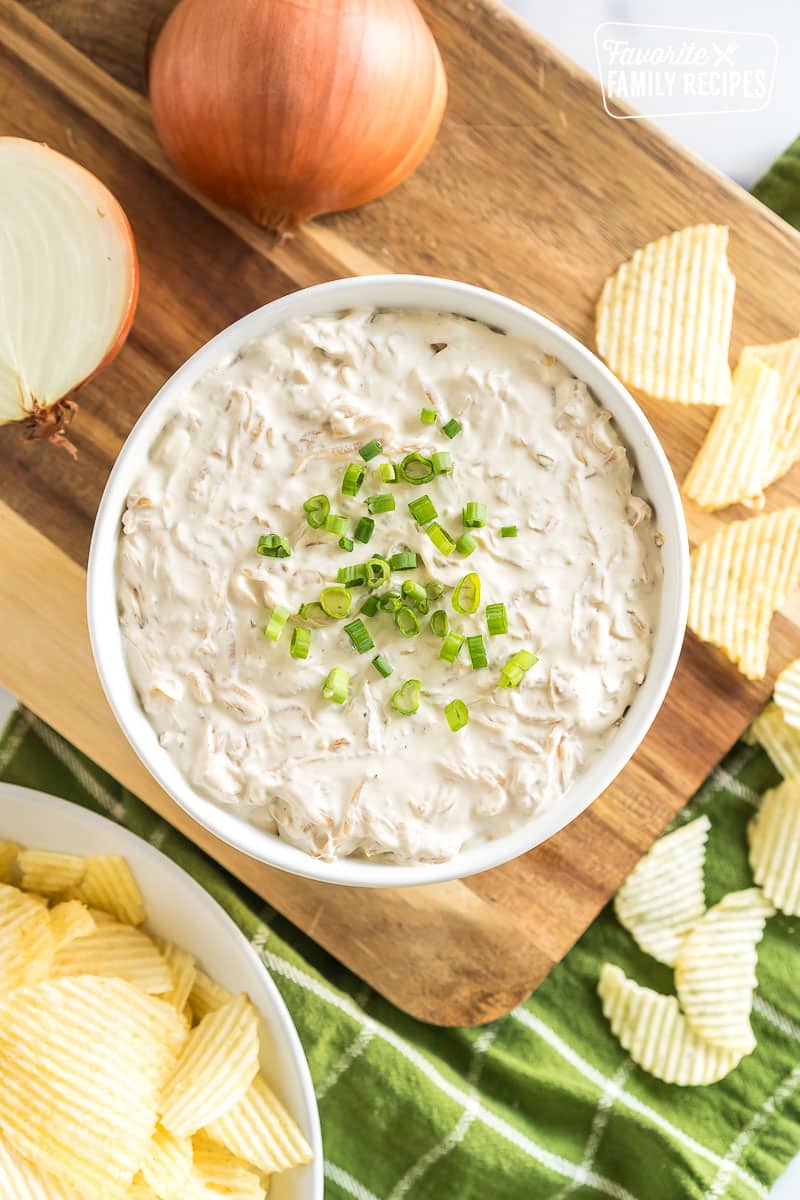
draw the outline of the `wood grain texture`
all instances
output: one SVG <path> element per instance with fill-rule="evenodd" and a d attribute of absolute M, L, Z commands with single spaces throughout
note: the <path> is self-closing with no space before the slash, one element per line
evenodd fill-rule
<path fill-rule="evenodd" d="M 731 226 L 730 261 L 738 281 L 732 354 L 747 343 L 779 340 L 800 330 L 800 240 L 792 230 L 736 186 L 708 171 L 642 121 L 614 121 L 604 113 L 597 85 L 492 0 L 423 0 L 422 6 L 441 48 L 449 76 L 450 105 L 437 145 L 418 173 L 391 195 L 353 212 L 317 220 L 283 245 L 236 214 L 219 210 L 178 178 L 155 140 L 143 91 L 147 40 L 170 0 L 112 0 L 108 3 L 0 0 L 0 132 L 44 139 L 88 165 L 113 189 L 130 216 L 142 260 L 141 302 L 129 342 L 112 369 L 85 388 L 73 436 L 81 454 L 75 466 L 51 447 L 22 445 L 16 430 L 0 430 L 0 488 L 10 510 L 1 515 L 8 547 L 20 535 L 19 516 L 59 548 L 59 562 L 78 591 L 93 517 L 107 472 L 132 422 L 164 379 L 199 345 L 239 315 L 286 291 L 331 277 L 375 271 L 414 271 L 455 277 L 494 288 L 537 309 L 591 345 L 594 303 L 605 276 L 642 242 L 696 221 L 718 221 Z M 667 702 L 635 760 L 587 813 L 544 846 L 513 863 L 468 881 L 406 893 L 351 893 L 280 876 L 215 843 L 212 853 L 395 1003 L 425 1020 L 460 1025 L 496 1017 L 532 989 L 567 951 L 638 859 L 738 735 L 769 691 L 774 671 L 800 651 L 800 606 L 795 598 L 774 623 L 769 677 L 748 685 L 726 661 L 689 637 Z M 81 600 L 75 598 L 62 628 L 67 686 L 56 691 L 19 659 L 18 629 L 36 635 L 3 551 L 0 614 L 15 636 L 0 644 L 0 677 L 52 723 L 182 828 L 189 824 L 129 755 L 99 693 L 86 645 Z M 681 478 L 711 421 L 710 411 L 654 403 L 640 398 Z M 768 508 L 800 500 L 800 475 L 795 471 L 769 491 Z M 688 509 L 693 540 L 712 532 L 720 519 Z M 89 718 L 80 725 L 62 699 L 84 691 Z"/>

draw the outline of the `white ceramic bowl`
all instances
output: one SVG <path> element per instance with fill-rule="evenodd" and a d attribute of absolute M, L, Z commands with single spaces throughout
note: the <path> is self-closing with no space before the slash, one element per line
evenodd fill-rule
<path fill-rule="evenodd" d="M 305 1055 L 290 1016 L 272 979 L 241 932 L 209 894 L 167 857 L 140 838 L 101 816 L 68 801 L 15 785 L 0 783 L 0 840 L 7 839 L 25 846 L 81 855 L 112 852 L 126 857 L 144 897 L 148 929 L 190 951 L 208 974 L 234 992 L 246 992 L 262 1017 L 262 1069 L 271 1086 L 298 1122 L 313 1151 L 313 1163 L 273 1177 L 269 1200 L 323 1200 L 323 1154 L 316 1099 Z"/>
<path fill-rule="evenodd" d="M 203 346 L 168 380 L 144 412 L 125 443 L 110 476 L 98 512 L 91 547 L 88 574 L 89 629 L 97 669 L 110 704 L 131 745 L 161 786 L 192 816 L 219 837 L 253 857 L 287 871 L 338 884 L 379 887 L 431 883 L 469 875 L 494 867 L 535 847 L 578 816 L 608 786 L 632 756 L 656 716 L 674 672 L 683 639 L 688 597 L 688 540 L 680 498 L 669 463 L 649 423 L 629 393 L 593 353 L 549 320 L 507 298 L 463 283 L 423 276 L 378 276 L 346 279 L 323 284 L 285 296 L 242 318 Z M 553 354 L 590 387 L 599 401 L 613 413 L 617 427 L 631 451 L 663 536 L 664 586 L 652 658 L 647 677 L 612 741 L 572 785 L 561 801 L 504 837 L 467 848 L 446 863 L 421 866 L 397 866 L 352 859 L 324 862 L 247 823 L 196 793 L 164 750 L 137 699 L 126 666 L 117 615 L 115 564 L 118 538 L 127 494 L 176 394 L 186 392 L 206 370 L 250 340 L 263 335 L 285 321 L 361 306 L 426 308 L 465 315 L 532 339 L 545 351 Z"/>

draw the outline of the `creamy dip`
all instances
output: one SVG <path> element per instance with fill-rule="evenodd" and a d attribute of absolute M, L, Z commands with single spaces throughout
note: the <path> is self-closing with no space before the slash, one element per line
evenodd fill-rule
<path fill-rule="evenodd" d="M 631 461 L 609 414 L 565 367 L 530 342 L 461 317 L 414 309 L 353 311 L 286 324 L 217 365 L 179 398 L 128 497 L 118 558 L 119 617 L 133 684 L 162 745 L 197 791 L 317 857 L 357 855 L 404 863 L 441 862 L 469 844 L 506 834 L 558 799 L 611 739 L 648 671 L 661 588 L 660 539 Z M 336 579 L 339 567 L 407 549 L 419 555 L 419 569 L 394 575 L 391 582 L 440 580 L 448 590 L 430 609 L 443 608 L 460 634 L 483 634 L 489 666 L 473 670 L 465 645 L 452 665 L 438 658 L 442 644 L 421 615 L 419 636 L 403 639 L 390 612 L 363 618 L 376 648 L 359 655 L 342 627 L 357 615 L 367 591 L 358 587 L 348 619 L 312 631 L 308 659 L 290 656 L 291 621 L 275 643 L 264 636 L 265 625 L 275 605 L 295 613 Z M 376 515 L 372 540 L 347 554 L 334 534 L 309 527 L 302 505 L 309 497 L 324 493 L 353 530 L 369 496 L 391 492 L 397 509 Z M 472 556 L 442 555 L 410 516 L 407 502 L 429 494 L 442 527 L 459 538 L 464 505 L 473 500 L 486 505 L 487 525 L 470 531 L 478 545 Z M 449 450 L 455 469 L 421 486 L 382 481 L 378 464 Z M 341 495 L 342 472 L 371 438 L 383 444 L 356 498 Z M 481 576 L 481 605 L 473 616 L 453 611 L 452 588 L 467 571 Z M 501 670 L 511 655 L 525 648 L 540 658 L 516 688 L 497 688 Z M 411 677 L 423 682 L 419 710 L 403 717 L 391 705 L 392 694 Z M 350 671 L 350 699 L 340 706 L 322 697 L 322 686 L 334 666 Z M 289 558 L 259 557 L 257 539 L 268 532 L 286 536 L 293 550 Z M 488 637 L 484 605 L 501 602 L 507 607 L 508 634 Z M 451 733 L 443 707 L 455 698 L 469 706 L 469 724 Z M 379 651 L 393 664 L 394 673 L 383 679 L 371 663 Z M 456 417 L 462 430 L 450 441 L 441 427 Z M 422 424 L 421 407 L 436 409 L 436 424 Z M 502 537 L 500 528 L 516 524 L 518 537 Z"/>

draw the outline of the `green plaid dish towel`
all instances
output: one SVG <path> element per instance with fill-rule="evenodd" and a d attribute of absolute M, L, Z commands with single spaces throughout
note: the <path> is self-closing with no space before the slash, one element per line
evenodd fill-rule
<path fill-rule="evenodd" d="M 635 1066 L 610 1033 L 596 991 L 601 963 L 611 960 L 638 982 L 669 993 L 673 972 L 641 953 L 608 907 L 533 996 L 504 1019 L 478 1029 L 446 1030 L 423 1025 L 392 1007 L 26 709 L 14 713 L 0 741 L 0 779 L 53 793 L 112 818 L 154 844 L 196 878 L 224 907 L 256 948 L 284 996 L 307 1052 L 322 1117 L 327 1200 L 596 1200 L 762 1200 L 800 1146 L 800 952 L 793 920 L 779 914 L 770 920 L 759 950 L 758 989 L 752 1018 L 759 1046 L 724 1081 L 708 1087 L 682 1089 L 659 1082 Z M 705 812 L 712 822 L 706 862 L 706 900 L 713 905 L 727 892 L 751 885 L 745 828 L 764 791 L 780 778 L 760 748 L 738 744 L 679 817 L 679 824 Z M 798 141 L 755 189 L 763 201 L 800 226 L 800 147 Z"/>

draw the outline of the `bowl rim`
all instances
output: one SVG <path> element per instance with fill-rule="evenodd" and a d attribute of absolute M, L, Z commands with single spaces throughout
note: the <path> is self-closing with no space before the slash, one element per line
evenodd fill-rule
<path fill-rule="evenodd" d="M 591 350 L 556 323 L 524 305 L 484 288 L 440 277 L 405 274 L 348 277 L 319 284 L 281 296 L 232 323 L 195 351 L 164 383 L 132 427 L 111 470 L 99 504 L 92 535 L 87 572 L 87 606 L 90 641 L 98 675 L 112 712 L 135 753 L 160 786 L 192 817 L 213 834 L 250 857 L 299 876 L 345 886 L 402 887 L 443 882 L 484 872 L 527 853 L 571 823 L 600 796 L 632 758 L 658 714 L 675 671 L 685 635 L 689 587 L 689 542 L 680 495 L 669 461 L 650 423 L 628 390 Z M 649 475 L 645 491 L 651 501 L 654 482 L 660 492 L 658 520 L 665 537 L 661 609 L 648 673 L 615 736 L 555 805 L 501 837 L 469 846 L 444 863 L 413 865 L 370 862 L 359 858 L 317 859 L 196 793 L 160 745 L 133 691 L 123 653 L 116 611 L 115 566 L 119 529 L 131 474 L 163 423 L 163 415 L 176 393 L 189 388 L 203 373 L 248 342 L 288 320 L 341 311 L 362 305 L 445 311 L 520 330 L 547 351 L 551 351 L 606 404 L 611 395 L 615 422 L 634 457 L 639 476 Z"/>
<path fill-rule="evenodd" d="M 301 1124 L 312 1151 L 312 1161 L 302 1169 L 308 1171 L 309 1187 L 304 1192 L 310 1200 L 322 1200 L 324 1188 L 324 1166 L 322 1136 L 317 1100 L 307 1058 L 291 1014 L 271 974 L 247 938 L 217 900 L 179 864 L 142 836 L 101 814 L 63 797 L 8 781 L 0 781 L 0 836 L 8 832 L 4 810 L 5 804 L 29 818 L 32 809 L 42 812 L 40 841 L 43 846 L 52 840 L 49 819 L 54 808 L 66 822 L 75 824 L 76 831 L 86 828 L 97 832 L 101 841 L 108 839 L 110 852 L 122 854 L 138 874 L 142 860 L 152 863 L 154 876 L 165 875 L 173 881 L 175 889 L 182 889 L 202 914 L 204 929 L 213 922 L 223 938 L 236 949 L 258 977 L 271 1006 L 269 1013 L 256 999 L 251 998 L 262 1020 L 268 1027 L 273 1038 L 278 1039 L 287 1047 L 305 1111 L 291 1114 Z M 17 825 L 12 836 L 21 840 Z"/>

